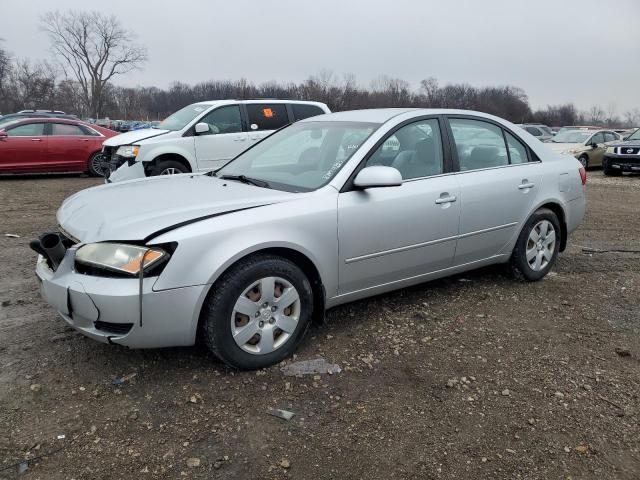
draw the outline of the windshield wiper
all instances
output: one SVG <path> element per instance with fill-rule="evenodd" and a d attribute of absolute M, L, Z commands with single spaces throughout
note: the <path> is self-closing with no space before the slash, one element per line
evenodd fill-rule
<path fill-rule="evenodd" d="M 219 178 L 226 180 L 239 181 L 246 184 L 249 184 L 264 188 L 270 188 L 268 182 L 262 180 L 256 179 L 251 178 L 244 175 L 223 175 Z"/>

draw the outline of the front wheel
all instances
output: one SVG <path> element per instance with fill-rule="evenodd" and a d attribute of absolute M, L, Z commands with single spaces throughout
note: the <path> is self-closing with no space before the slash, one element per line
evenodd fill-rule
<path fill-rule="evenodd" d="M 88 171 L 89 175 L 95 177 L 104 176 L 104 163 L 105 159 L 103 154 L 100 152 L 95 152 L 90 158 L 88 164 Z"/>
<path fill-rule="evenodd" d="M 561 240 L 561 232 L 558 218 L 554 212 L 545 208 L 541 208 L 532 214 L 526 223 L 519 236 L 511 257 L 510 264 L 515 277 L 527 281 L 537 281 L 542 279 L 551 269 L 557 258 Z"/>
<path fill-rule="evenodd" d="M 589 159 L 587 155 L 581 155 L 578 159 L 582 166 L 586 169 L 589 167 Z"/>
<path fill-rule="evenodd" d="M 203 307 L 201 317 L 202 331 L 205 342 L 212 352 L 228 365 L 241 369 L 258 369 L 278 363 L 292 354 L 300 343 L 310 324 L 313 312 L 313 295 L 310 283 L 305 274 L 292 262 L 284 258 L 272 255 L 257 255 L 240 261 L 221 277 L 212 287 Z"/>
<path fill-rule="evenodd" d="M 162 160 L 157 163 L 152 169 L 152 176 L 163 175 L 173 175 L 177 174 L 188 173 L 189 171 L 182 163 L 174 160 Z"/>

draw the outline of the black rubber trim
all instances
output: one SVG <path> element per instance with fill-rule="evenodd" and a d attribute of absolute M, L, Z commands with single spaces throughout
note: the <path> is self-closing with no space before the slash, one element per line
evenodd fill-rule
<path fill-rule="evenodd" d="M 151 240 L 163 234 L 168 232 L 190 224 L 196 223 L 200 221 L 225 215 L 242 211 L 261 207 L 271 205 L 270 203 L 236 209 L 198 217 L 185 221 L 166 227 L 155 232 L 146 237 L 142 242 L 147 243 Z"/>

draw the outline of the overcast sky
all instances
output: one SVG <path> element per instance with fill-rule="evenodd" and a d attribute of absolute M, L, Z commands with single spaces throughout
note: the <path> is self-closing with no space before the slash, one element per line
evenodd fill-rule
<path fill-rule="evenodd" d="M 597 103 L 606 109 L 614 104 L 618 113 L 640 106 L 640 0 L 363 0 L 144 0 L 54 0 L 0 0 L 0 37 L 4 38 L 3 47 L 17 57 L 49 59 L 48 40 L 38 27 L 38 16 L 49 9 L 93 9 L 118 16 L 124 25 L 137 33 L 139 42 L 148 47 L 149 61 L 143 70 L 115 80 L 122 85 L 168 86 L 174 80 L 191 83 L 212 79 L 236 79 L 244 77 L 257 83 L 270 80 L 298 82 L 324 69 L 354 74 L 359 84 L 366 86 L 379 74 L 406 79 L 417 89 L 420 79 L 434 76 L 442 83 L 465 82 L 475 86 L 514 84 L 526 90 L 533 108 L 572 101 L 583 110 Z"/>

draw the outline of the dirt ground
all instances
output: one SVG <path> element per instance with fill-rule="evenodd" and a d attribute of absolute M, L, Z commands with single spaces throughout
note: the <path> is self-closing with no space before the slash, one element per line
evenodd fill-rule
<path fill-rule="evenodd" d="M 44 176 L 0 179 L 0 478 L 56 479 L 189 478 L 296 479 L 584 479 L 640 479 L 640 177 L 606 178 L 599 172 L 589 172 L 587 217 L 546 280 L 532 284 L 514 282 L 501 268 L 488 268 L 347 305 L 328 312 L 326 327 L 313 327 L 294 361 L 321 357 L 342 367 L 341 374 L 287 378 L 279 365 L 259 372 L 238 373 L 224 367 L 202 347 L 155 350 L 135 350 L 99 344 L 71 331 L 40 298 L 34 272 L 35 254 L 28 249 L 28 241 L 55 225 L 55 211 L 65 197 L 98 181 L 76 176 Z M 289 422 L 266 414 L 271 406 L 296 412 Z"/>

